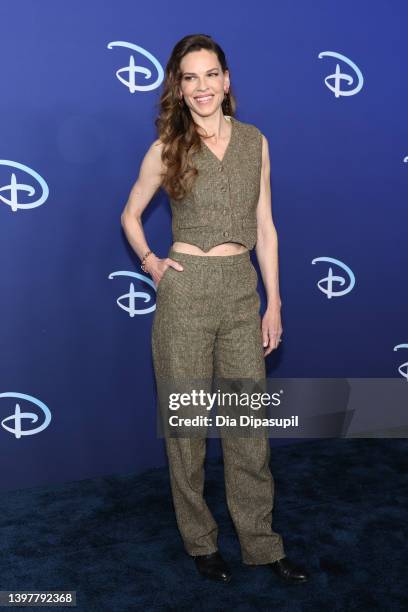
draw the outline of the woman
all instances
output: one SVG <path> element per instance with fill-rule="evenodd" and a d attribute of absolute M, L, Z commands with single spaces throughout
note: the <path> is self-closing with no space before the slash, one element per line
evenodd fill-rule
<path fill-rule="evenodd" d="M 233 118 L 235 108 L 225 56 L 221 48 L 208 35 L 188 35 L 176 44 L 167 66 L 159 116 L 156 123 L 160 137 L 152 143 L 143 160 L 138 179 L 132 189 L 121 219 L 128 240 L 142 261 L 141 269 L 150 274 L 157 286 L 157 301 L 152 330 L 152 350 L 156 381 L 180 378 L 242 377 L 265 378 L 265 356 L 277 347 L 282 333 L 278 279 L 277 237 L 271 214 L 268 143 L 257 127 Z M 249 565 L 268 564 L 284 581 L 306 582 L 308 573 L 285 557 L 282 537 L 271 529 L 274 483 L 269 467 L 270 447 L 267 437 L 239 437 L 231 435 L 222 438 L 227 503 L 240 541 L 243 563 Z M 176 519 L 186 551 L 194 559 L 198 571 L 206 577 L 225 582 L 231 580 L 231 573 L 217 546 L 217 525 L 203 497 L 206 437 L 175 437 L 165 436 Z M 173 243 L 167 258 L 158 258 L 148 247 L 141 224 L 142 212 L 160 186 L 169 194 L 172 211 Z M 257 275 L 248 253 L 255 243 L 269 304 L 260 323 Z"/>

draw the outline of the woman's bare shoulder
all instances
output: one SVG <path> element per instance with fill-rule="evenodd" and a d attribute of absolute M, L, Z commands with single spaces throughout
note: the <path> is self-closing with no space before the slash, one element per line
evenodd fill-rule
<path fill-rule="evenodd" d="M 157 139 L 153 141 L 150 148 L 156 152 L 162 152 L 164 145 L 164 143 L 159 139 L 161 138 L 157 138 Z"/>
<path fill-rule="evenodd" d="M 162 157 L 162 153 L 164 145 L 162 141 L 158 138 L 157 139 L 153 141 L 148 149 L 147 154 L 148 156 L 157 161 L 161 161 Z"/>

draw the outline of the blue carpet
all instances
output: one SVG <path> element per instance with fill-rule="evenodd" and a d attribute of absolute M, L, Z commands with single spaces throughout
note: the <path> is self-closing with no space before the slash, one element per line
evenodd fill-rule
<path fill-rule="evenodd" d="M 114 476 L 73 482 L 60 486 L 11 491 L 3 494 L 1 518 L 1 590 L 77 590 L 77 610 L 87 612 L 123 612 L 135 610 L 201 610 L 348 611 L 399 611 L 408 609 L 407 584 L 407 461 L 408 441 L 403 439 L 332 439 L 305 442 L 272 448 L 271 468 L 275 479 L 276 496 L 273 520 L 275 530 L 282 534 L 288 557 L 305 564 L 313 576 L 307 584 L 286 586 L 267 567 L 247 568 L 241 564 L 239 544 L 225 502 L 222 460 L 208 458 L 206 464 L 206 499 L 219 525 L 219 547 L 234 572 L 232 582 L 227 585 L 207 581 L 197 574 L 193 561 L 184 552 L 173 512 L 167 468 L 150 470 L 140 475 Z"/>

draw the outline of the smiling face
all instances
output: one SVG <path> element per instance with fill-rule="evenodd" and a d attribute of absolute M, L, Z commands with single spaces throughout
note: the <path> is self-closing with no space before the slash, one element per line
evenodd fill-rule
<path fill-rule="evenodd" d="M 186 104 L 190 109 L 191 113 L 196 113 L 202 116 L 208 116 L 213 114 L 221 105 L 224 99 L 224 94 L 229 90 L 229 76 L 228 71 L 223 73 L 216 54 L 212 51 L 201 49 L 201 50 L 188 53 L 180 63 L 180 69 L 182 74 L 180 84 L 180 97 L 183 96 Z"/>

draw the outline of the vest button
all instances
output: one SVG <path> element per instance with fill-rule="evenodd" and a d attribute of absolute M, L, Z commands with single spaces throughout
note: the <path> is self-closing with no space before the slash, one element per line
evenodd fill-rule
<path fill-rule="evenodd" d="M 222 192 L 226 192 L 227 191 L 227 187 L 226 185 L 222 185 L 220 189 L 221 189 Z"/>
<path fill-rule="evenodd" d="M 224 213 L 222 214 L 226 214 L 227 213 L 227 209 L 224 208 L 222 212 Z"/>
<path fill-rule="evenodd" d="M 221 166 L 220 165 L 218 169 L 220 173 L 221 172 L 224 170 L 224 169 L 222 165 Z"/>
<path fill-rule="evenodd" d="M 226 231 L 224 231 L 223 234 L 224 236 L 228 236 L 228 232 Z"/>

